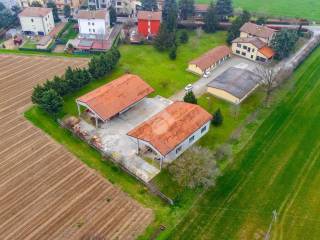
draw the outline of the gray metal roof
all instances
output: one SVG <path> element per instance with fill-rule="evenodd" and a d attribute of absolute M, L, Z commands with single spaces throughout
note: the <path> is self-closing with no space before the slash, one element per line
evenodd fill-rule
<path fill-rule="evenodd" d="M 260 84 L 260 80 L 261 78 L 256 74 L 248 70 L 232 67 L 225 71 L 217 77 L 206 86 L 210 87 L 220 89 L 225 91 L 240 99 L 244 97 L 258 85 Z"/>

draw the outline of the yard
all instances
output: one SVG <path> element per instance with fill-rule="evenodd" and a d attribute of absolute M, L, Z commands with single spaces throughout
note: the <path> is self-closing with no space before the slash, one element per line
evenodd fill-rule
<path fill-rule="evenodd" d="M 320 70 L 318 66 L 320 62 L 320 48 L 318 48 L 304 64 L 295 72 L 294 77 L 289 81 L 295 81 L 296 85 L 291 85 L 291 90 L 259 128 L 247 146 L 236 157 L 237 161 L 225 171 L 224 175 L 219 179 L 215 188 L 209 190 L 199 197 L 196 204 L 178 225 L 169 239 L 264 239 L 272 217 L 272 211 L 276 210 L 279 215 L 271 231 L 271 239 L 318 239 L 320 234 L 319 221 L 320 206 L 319 202 L 320 194 L 318 188 L 320 181 L 319 171 L 320 163 L 319 149 L 320 143 L 319 135 L 320 131 L 318 103 L 320 88 Z"/>
<path fill-rule="evenodd" d="M 268 16 L 281 17 L 301 18 L 305 18 L 318 21 L 320 20 L 320 1 L 316 0 L 310 0 L 306 1 L 298 0 L 267 0 L 269 1 L 263 0 L 233 0 L 233 4 L 235 9 L 243 9 L 255 13 L 263 14 Z M 196 0 L 196 2 L 201 3 L 209 3 L 209 0 Z"/>
<path fill-rule="evenodd" d="M 27 40 L 26 41 L 22 46 L 22 48 L 31 49 L 38 49 L 36 48 L 37 44 L 36 41 L 29 39 Z"/>

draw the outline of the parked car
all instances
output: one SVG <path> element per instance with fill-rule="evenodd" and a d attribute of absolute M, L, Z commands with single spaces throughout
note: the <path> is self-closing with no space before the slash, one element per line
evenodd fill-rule
<path fill-rule="evenodd" d="M 209 76 L 209 72 L 208 74 L 207 72 L 203 74 L 204 79 L 205 78 L 208 78 Z"/>
<path fill-rule="evenodd" d="M 188 84 L 185 88 L 185 91 L 188 92 L 192 91 L 193 87 L 192 84 Z"/>

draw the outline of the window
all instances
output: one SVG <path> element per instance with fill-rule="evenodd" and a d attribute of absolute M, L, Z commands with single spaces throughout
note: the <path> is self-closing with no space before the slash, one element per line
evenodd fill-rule
<path fill-rule="evenodd" d="M 34 19 L 31 18 L 31 22 L 34 22 Z"/>
<path fill-rule="evenodd" d="M 207 130 L 207 126 L 205 126 L 201 129 L 201 133 L 203 133 Z"/>
<path fill-rule="evenodd" d="M 180 147 L 176 148 L 176 153 L 177 155 L 180 151 L 181 153 L 182 147 L 183 146 L 178 146 Z"/>
<path fill-rule="evenodd" d="M 237 52 L 235 53 L 240 54 L 240 51 L 238 50 L 235 51 Z"/>
<path fill-rule="evenodd" d="M 95 29 L 93 29 L 92 30 L 95 34 Z"/>
<path fill-rule="evenodd" d="M 251 48 L 249 46 L 247 50 L 250 52 L 251 50 Z"/>
<path fill-rule="evenodd" d="M 117 2 L 117 6 L 121 6 L 121 2 Z"/>
<path fill-rule="evenodd" d="M 196 136 L 191 136 L 189 139 L 189 143 L 192 143 L 194 141 L 195 137 Z"/>
<path fill-rule="evenodd" d="M 241 44 L 238 43 L 237 46 L 239 48 L 241 48 Z"/>
<path fill-rule="evenodd" d="M 252 51 L 253 52 L 256 50 L 253 48 Z"/>
<path fill-rule="evenodd" d="M 90 26 L 90 22 L 88 22 L 89 27 Z"/>
<path fill-rule="evenodd" d="M 253 57 L 255 56 L 251 55 L 251 59 L 255 58 Z"/>
<path fill-rule="evenodd" d="M 246 53 L 244 52 L 242 52 L 241 55 L 246 56 Z"/>
<path fill-rule="evenodd" d="M 89 32 L 91 32 L 91 29 L 89 27 Z"/>
<path fill-rule="evenodd" d="M 96 25 L 94 24 L 96 23 L 92 22 L 92 26 Z"/>
<path fill-rule="evenodd" d="M 243 49 L 247 49 L 247 46 L 243 46 Z"/>

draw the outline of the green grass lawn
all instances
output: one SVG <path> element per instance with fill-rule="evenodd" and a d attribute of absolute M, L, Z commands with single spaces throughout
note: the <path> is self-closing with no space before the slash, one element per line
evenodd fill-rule
<path fill-rule="evenodd" d="M 233 0 L 234 6 L 235 9 L 239 8 L 247 10 L 251 12 L 257 13 L 264 14 L 268 16 L 274 16 L 300 18 L 304 18 L 320 21 L 320 0 Z M 196 2 L 201 3 L 209 3 L 209 0 L 196 0 Z"/>
<path fill-rule="evenodd" d="M 37 46 L 36 42 L 31 40 L 27 40 L 22 46 L 22 48 L 34 49 L 38 49 L 35 47 Z"/>
<path fill-rule="evenodd" d="M 78 34 L 74 29 L 73 26 L 75 25 L 72 23 L 68 23 L 68 24 L 65 30 L 62 34 L 60 38 L 62 40 L 66 42 L 70 39 L 72 39 L 76 38 Z"/>
<path fill-rule="evenodd" d="M 134 74 L 138 75 L 152 86 L 155 90 L 154 95 L 160 95 L 165 97 L 169 97 L 178 91 L 182 89 L 188 84 L 194 82 L 199 79 L 199 77 L 186 71 L 187 66 L 189 61 L 199 56 L 210 49 L 225 43 L 226 36 L 226 32 L 218 32 L 214 34 L 207 34 L 203 33 L 200 38 L 197 38 L 194 33 L 190 32 L 190 38 L 189 43 L 179 46 L 176 60 L 174 61 L 170 60 L 167 52 L 160 52 L 150 45 L 121 45 L 119 48 L 121 55 L 120 61 L 117 67 L 110 76 L 109 75 L 103 79 L 91 83 L 76 93 L 65 98 L 64 111 L 65 112 L 76 116 L 77 112 L 75 101 L 76 98 L 112 80 L 129 71 Z"/>
<path fill-rule="evenodd" d="M 271 232 L 271 239 L 306 239 L 310 240 L 319 239 L 320 233 L 319 222 L 320 206 L 319 202 L 320 196 L 319 186 L 320 182 L 320 165 L 320 126 L 319 122 L 320 114 L 318 104 L 320 96 L 320 47 L 303 64 L 295 73 L 291 81 L 296 81 L 295 85 L 262 124 L 246 147 L 236 157 L 234 164 L 226 169 L 224 174 L 218 181 L 216 187 L 209 190 L 201 197 L 176 228 L 169 239 L 263 239 L 271 221 L 273 210 L 277 210 L 279 215 L 277 220 Z"/>

